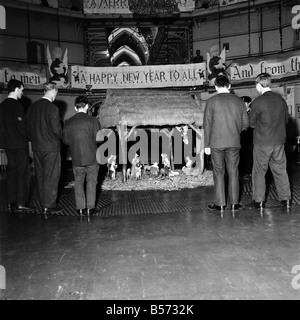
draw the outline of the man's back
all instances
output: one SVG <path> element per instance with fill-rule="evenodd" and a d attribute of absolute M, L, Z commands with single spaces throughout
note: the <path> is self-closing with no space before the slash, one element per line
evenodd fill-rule
<path fill-rule="evenodd" d="M 62 130 L 60 121 L 60 117 L 58 109 L 53 103 L 46 99 L 42 98 L 31 105 L 27 113 L 26 119 L 27 121 L 27 129 L 32 145 L 33 151 L 57 152 L 60 151 L 60 139 L 62 134 Z"/>
<path fill-rule="evenodd" d="M 12 98 L 6 98 L 0 105 L 0 122 L 1 146 L 4 148 L 28 148 L 28 143 L 26 131 L 25 126 L 25 114 L 22 105 L 16 100 Z"/>
<path fill-rule="evenodd" d="M 278 94 L 271 91 L 268 91 L 263 94 L 254 100 L 251 105 L 250 120 L 250 126 L 254 128 L 253 136 L 254 144 L 263 145 L 280 145 L 285 143 L 286 135 L 286 126 L 289 117 L 288 112 L 288 108 L 286 103 L 284 99 Z"/>
<path fill-rule="evenodd" d="M 66 122 L 63 134 L 63 140 L 69 147 L 71 152 L 72 158 L 72 162 L 73 166 L 85 166 L 90 165 L 97 164 L 96 155 L 97 148 L 96 139 L 97 132 L 100 130 L 100 123 L 98 119 L 81 112 L 79 112 L 71 118 Z"/>
<path fill-rule="evenodd" d="M 240 147 L 240 133 L 247 128 L 249 124 L 247 112 L 243 100 L 231 93 L 220 93 L 208 99 L 206 105 L 204 119 L 204 125 L 206 144 L 205 142 L 206 147 L 217 148 Z"/>

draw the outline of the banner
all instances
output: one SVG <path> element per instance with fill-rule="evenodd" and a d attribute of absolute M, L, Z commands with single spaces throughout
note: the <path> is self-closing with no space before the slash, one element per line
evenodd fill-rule
<path fill-rule="evenodd" d="M 196 86 L 203 85 L 203 83 L 206 78 L 206 63 L 200 63 L 196 64 L 171 65 L 151 66 L 111 67 L 95 67 L 73 66 L 71 68 L 71 88 L 82 88 L 86 89 L 86 86 L 92 86 L 92 89 L 125 88 L 148 88 L 171 87 Z"/>
<path fill-rule="evenodd" d="M 32 65 L 17 63 L 12 63 L 10 64 L 0 65 L 0 82 L 7 84 L 10 79 L 16 79 L 22 81 L 24 84 L 25 89 L 36 88 L 34 89 L 43 88 L 43 84 L 47 81 L 46 75 L 46 71 L 44 66 L 36 65 Z"/>
<path fill-rule="evenodd" d="M 250 59 L 232 63 L 230 67 L 230 73 L 232 82 L 238 81 L 253 80 L 261 73 L 268 73 L 274 78 L 280 78 L 284 76 L 291 76 L 296 74 L 300 69 L 300 52 L 294 52 L 287 54 L 282 54 L 274 56 L 270 56 L 269 58 L 264 58 Z"/>
<path fill-rule="evenodd" d="M 248 1 L 246 0 L 219 0 L 220 7 L 221 6 L 226 6 L 239 3 L 242 2 Z"/>
<path fill-rule="evenodd" d="M 129 8 L 128 0 L 84 0 L 83 5 L 84 14 L 130 14 L 132 13 Z M 183 12 L 187 12 L 195 10 L 195 0 L 178 0 L 178 7 L 179 11 Z"/>

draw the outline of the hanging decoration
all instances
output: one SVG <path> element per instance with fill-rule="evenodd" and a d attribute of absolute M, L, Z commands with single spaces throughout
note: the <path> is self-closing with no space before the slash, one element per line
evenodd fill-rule
<path fill-rule="evenodd" d="M 60 87 L 65 87 L 69 86 L 67 72 L 68 74 L 68 52 L 66 48 L 64 55 L 63 54 L 62 49 L 59 47 L 54 48 L 52 52 L 52 57 L 50 51 L 49 46 L 47 46 L 47 56 L 48 66 L 51 77 L 49 78 L 49 82 L 53 82 L 57 84 L 59 88 Z"/>
<path fill-rule="evenodd" d="M 207 63 L 208 79 L 214 86 L 214 80 L 218 75 L 222 74 L 226 75 L 226 68 L 227 68 L 225 63 L 226 61 L 226 52 L 225 48 L 223 49 L 221 53 L 220 53 L 218 45 L 212 45 L 209 52 L 207 52 Z"/>
<path fill-rule="evenodd" d="M 178 1 L 176 0 L 128 0 L 129 8 L 134 14 L 152 15 L 157 16 L 166 16 L 171 15 L 177 12 L 179 12 L 178 5 Z"/>

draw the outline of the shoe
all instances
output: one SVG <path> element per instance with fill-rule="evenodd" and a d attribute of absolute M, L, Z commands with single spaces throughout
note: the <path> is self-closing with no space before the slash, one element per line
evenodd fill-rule
<path fill-rule="evenodd" d="M 265 203 L 264 201 L 258 202 L 252 201 L 251 203 L 247 204 L 246 203 L 246 207 L 250 209 L 254 209 L 254 208 L 259 210 L 263 210 L 265 207 Z"/>
<path fill-rule="evenodd" d="M 63 210 L 64 209 L 60 207 L 56 207 L 54 208 L 44 208 L 43 210 L 43 214 L 45 215 L 50 214 L 54 214 L 61 213 Z"/>
<path fill-rule="evenodd" d="M 290 208 L 292 204 L 291 200 L 282 200 L 281 203 L 282 207 Z"/>
<path fill-rule="evenodd" d="M 76 211 L 78 215 L 83 216 L 85 216 L 85 209 L 77 209 Z"/>
<path fill-rule="evenodd" d="M 26 204 L 18 204 L 15 209 L 16 212 L 31 212 L 36 211 L 36 207 L 31 206 Z"/>
<path fill-rule="evenodd" d="M 15 212 L 16 207 L 16 203 L 10 203 L 12 204 L 8 204 L 6 210 L 6 212 L 10 213 Z"/>
<path fill-rule="evenodd" d="M 214 204 L 212 205 L 208 205 L 208 209 L 211 211 L 219 211 L 221 212 L 225 210 L 225 206 L 219 206 Z"/>
<path fill-rule="evenodd" d="M 87 209 L 87 216 L 96 215 L 100 213 L 100 209 L 92 208 L 91 209 Z"/>
<path fill-rule="evenodd" d="M 231 210 L 232 211 L 236 211 L 244 207 L 243 206 L 243 205 L 239 203 L 237 204 L 232 204 L 230 208 Z"/>

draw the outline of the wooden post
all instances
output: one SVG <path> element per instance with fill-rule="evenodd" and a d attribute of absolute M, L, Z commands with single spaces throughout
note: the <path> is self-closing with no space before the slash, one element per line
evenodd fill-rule
<path fill-rule="evenodd" d="M 171 170 L 175 171 L 174 170 L 174 161 L 173 146 L 172 137 L 174 130 L 174 128 L 173 128 L 170 133 L 169 139 L 170 151 L 170 160 Z"/>
<path fill-rule="evenodd" d="M 127 154 L 127 146 L 125 137 L 125 133 L 124 126 L 126 125 L 124 122 L 120 121 L 118 125 L 119 142 L 121 147 L 121 158 L 122 168 L 123 178 L 123 182 L 126 182 L 126 172 Z"/>
<path fill-rule="evenodd" d="M 199 171 L 202 174 L 204 170 L 204 129 L 200 128 L 196 128 L 196 127 L 190 124 L 189 126 L 196 132 L 196 153 L 200 160 Z"/>

